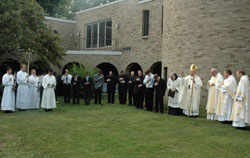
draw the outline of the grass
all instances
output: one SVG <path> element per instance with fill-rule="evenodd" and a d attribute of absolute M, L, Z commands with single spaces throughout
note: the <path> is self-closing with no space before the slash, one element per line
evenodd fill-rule
<path fill-rule="evenodd" d="M 50 113 L 45 113 L 42 109 L 8 114 L 0 113 L 0 158 L 13 158 L 17 157 L 24 158 L 86 158 L 91 158 L 98 157 L 102 158 L 125 157 L 139 157 L 143 158 L 148 157 L 156 158 L 161 157 L 187 157 L 198 158 L 209 157 L 207 158 L 223 157 L 250 158 L 250 130 L 243 131 L 234 129 L 231 125 L 227 125 L 214 121 L 209 121 L 205 119 L 205 113 L 204 108 L 201 108 L 202 117 L 196 118 L 188 118 L 183 116 L 179 117 L 166 114 L 157 114 L 140 110 L 124 105 L 114 104 L 116 105 L 108 105 L 104 100 L 104 106 L 94 105 L 84 106 L 86 105 L 79 105 L 59 104 L 57 109 Z"/>

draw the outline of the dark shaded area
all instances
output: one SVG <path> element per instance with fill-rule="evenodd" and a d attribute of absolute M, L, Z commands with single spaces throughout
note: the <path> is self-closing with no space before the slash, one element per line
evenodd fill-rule
<path fill-rule="evenodd" d="M 80 66 L 81 64 L 77 62 L 72 62 L 67 64 L 63 67 L 62 74 L 63 75 L 64 74 L 66 69 L 70 69 L 69 70 L 73 67 L 74 63 L 76 66 Z"/>
<path fill-rule="evenodd" d="M 141 67 L 138 63 L 132 63 L 128 65 L 125 71 L 126 75 L 130 75 L 130 72 L 133 71 L 134 71 L 136 76 L 137 76 L 139 70 L 141 70 L 143 72 L 142 68 Z"/>
<path fill-rule="evenodd" d="M 14 75 L 14 72 L 18 72 L 20 69 L 20 64 L 22 64 L 17 61 L 13 59 L 7 59 L 5 60 L 4 61 L 0 63 L 0 69 L 1 67 L 0 71 L 0 75 L 1 79 L 0 80 L 2 80 L 2 76 L 6 73 L 6 69 L 7 67 L 11 67 L 13 71 L 13 73 Z"/>
<path fill-rule="evenodd" d="M 158 74 L 160 77 L 162 73 L 162 62 L 157 62 L 155 63 L 151 66 L 150 71 L 154 74 Z"/>
<path fill-rule="evenodd" d="M 48 63 L 42 60 L 39 60 L 34 62 L 30 65 L 30 69 L 35 69 L 37 74 L 38 75 L 42 75 L 43 73 L 47 73 L 48 69 L 50 69 L 50 67 Z"/>
<path fill-rule="evenodd" d="M 102 70 L 102 74 L 106 77 L 109 73 L 109 71 L 112 71 L 113 73 L 113 75 L 118 76 L 118 70 L 117 69 L 113 64 L 109 63 L 102 63 L 96 66 L 96 67 Z"/>

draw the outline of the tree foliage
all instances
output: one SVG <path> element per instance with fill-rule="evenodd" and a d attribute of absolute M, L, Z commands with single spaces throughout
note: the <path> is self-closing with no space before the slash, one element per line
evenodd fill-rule
<path fill-rule="evenodd" d="M 44 9 L 44 11 L 48 14 L 46 15 L 59 18 L 63 18 L 72 19 L 75 17 L 75 13 L 79 11 L 93 7 L 111 2 L 115 1 L 117 0 L 37 0 L 37 1 Z"/>
<path fill-rule="evenodd" d="M 17 52 L 22 53 L 26 51 L 30 48 L 34 54 L 38 55 L 42 59 L 50 62 L 58 66 L 60 61 L 65 54 L 64 49 L 60 44 L 61 43 L 61 39 L 49 29 L 45 23 L 44 12 L 42 8 L 36 1 L 32 0 L 1 0 L 0 3 L 0 55 L 7 53 L 12 53 Z"/>

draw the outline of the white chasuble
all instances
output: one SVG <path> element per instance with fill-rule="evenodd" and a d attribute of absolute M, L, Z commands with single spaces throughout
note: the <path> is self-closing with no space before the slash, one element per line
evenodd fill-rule
<path fill-rule="evenodd" d="M 208 84 L 214 84 L 214 86 L 209 86 L 209 85 L 207 86 L 208 90 L 208 99 L 206 108 L 207 112 L 207 119 L 212 120 L 217 120 L 217 116 L 216 114 L 218 99 L 219 98 L 220 86 L 223 82 L 224 78 L 223 77 L 220 73 L 216 73 L 218 74 L 214 77 L 213 75 L 211 78 L 208 82 Z"/>
<path fill-rule="evenodd" d="M 216 114 L 218 117 L 218 121 L 230 121 L 231 114 L 233 105 L 235 92 L 237 87 L 237 83 L 233 75 L 231 75 L 226 79 L 224 80 L 224 84 L 221 86 L 218 100 Z"/>
<path fill-rule="evenodd" d="M 250 125 L 250 116 L 249 99 L 250 99 L 249 80 L 247 76 L 245 75 L 241 77 L 240 81 L 236 90 L 236 93 L 234 101 L 233 108 L 231 116 L 231 120 L 233 121 L 233 126 L 236 127 L 245 127 Z"/>
<path fill-rule="evenodd" d="M 202 82 L 200 78 L 200 77 L 195 75 L 195 82 L 193 85 L 193 77 L 189 75 L 190 76 L 185 77 L 184 82 L 183 80 L 183 85 L 179 98 L 179 104 L 181 109 L 182 107 L 184 115 L 194 116 L 198 116 L 199 114 L 199 108 L 201 92 Z M 192 92 L 192 88 L 193 86 L 193 90 Z"/>

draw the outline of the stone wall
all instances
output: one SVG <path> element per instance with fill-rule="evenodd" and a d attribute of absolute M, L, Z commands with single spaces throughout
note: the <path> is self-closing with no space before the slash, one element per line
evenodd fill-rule
<path fill-rule="evenodd" d="M 131 51 L 124 51 L 120 58 L 115 57 L 116 60 L 109 60 L 109 62 L 115 65 L 119 69 L 125 70 L 127 66 L 131 63 L 137 63 L 141 66 L 144 71 L 152 66 L 156 61 L 161 61 L 162 43 L 162 1 L 160 0 L 154 0 L 150 2 L 140 4 L 135 0 L 126 0 L 114 4 L 105 6 L 91 10 L 79 12 L 76 17 L 76 32 L 80 32 L 81 38 L 85 38 L 85 25 L 91 23 L 99 21 L 108 19 L 112 19 L 112 33 L 113 43 L 116 44 L 116 49 L 122 50 L 127 47 L 131 47 Z M 150 12 L 150 23 L 149 36 L 145 39 L 143 38 L 142 33 L 142 15 L 143 9 L 148 9 Z M 106 58 L 101 58 L 98 63 L 106 62 Z M 115 28 L 118 23 L 120 25 L 119 29 Z M 93 61 L 94 59 L 89 60 Z"/>
<path fill-rule="evenodd" d="M 179 74 L 184 71 L 188 74 L 189 67 L 193 63 L 197 64 L 198 68 L 198 74 L 202 79 L 203 83 L 202 94 L 202 103 L 206 104 L 207 92 L 206 86 L 210 76 L 210 68 L 214 67 L 223 73 L 224 69 L 227 68 L 231 68 L 236 76 L 236 69 L 242 68 L 246 70 L 248 75 L 250 72 L 249 65 L 250 67 L 250 0 L 215 0 L 211 1 L 205 0 L 189 0 L 184 2 L 183 0 L 164 0 L 164 22 L 163 45 L 163 67 L 168 67 L 169 72 L 173 71 Z"/>

